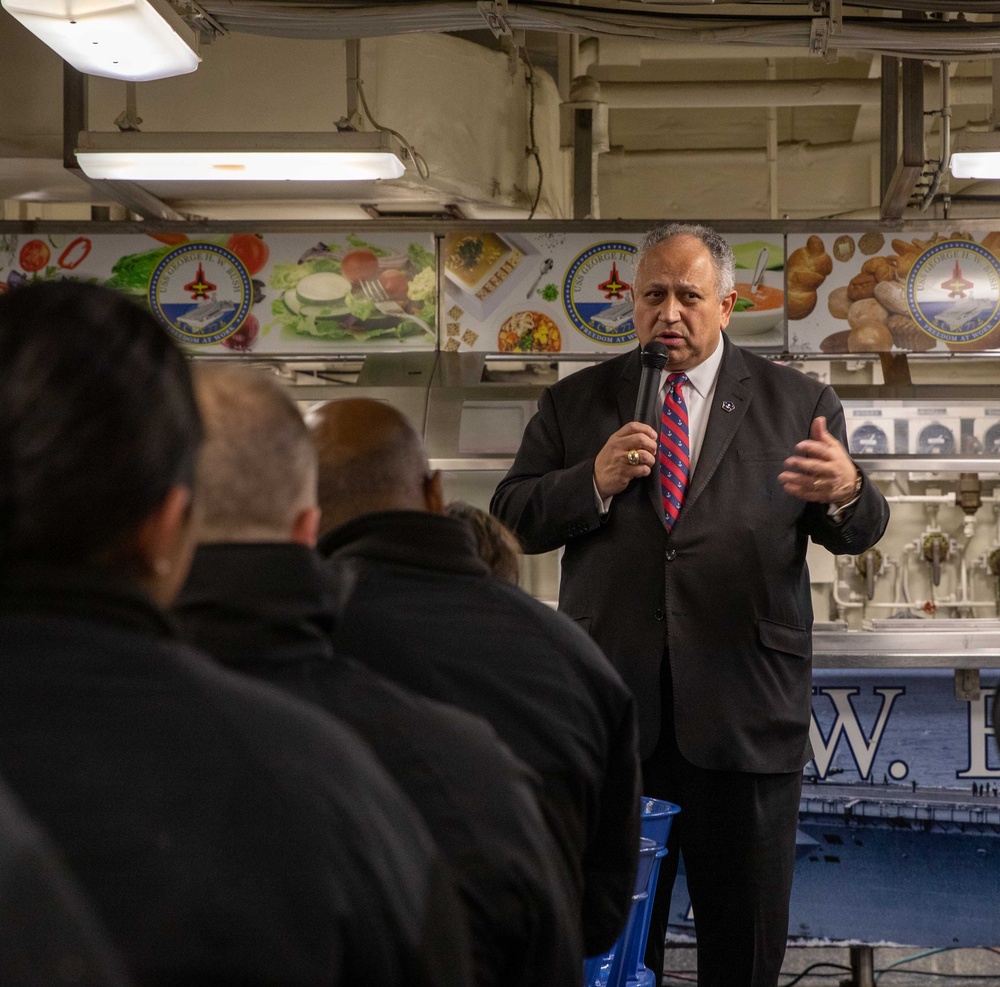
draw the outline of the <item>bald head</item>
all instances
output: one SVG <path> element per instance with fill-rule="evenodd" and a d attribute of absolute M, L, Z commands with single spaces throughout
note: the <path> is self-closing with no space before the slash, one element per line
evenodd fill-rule
<path fill-rule="evenodd" d="M 199 490 L 204 512 L 200 535 L 201 542 L 314 541 L 318 511 L 316 507 L 316 455 L 309 433 L 297 407 L 271 373 L 240 368 L 202 365 L 195 372 L 195 392 L 206 432 L 199 463 Z M 301 528 L 311 512 L 312 536 Z"/>
<path fill-rule="evenodd" d="M 370 399 L 354 398 L 331 401 L 310 412 L 308 418 L 318 454 L 318 495 L 321 512 L 321 532 L 325 533 L 357 517 L 382 511 L 411 510 L 441 512 L 443 508 L 438 474 L 431 475 L 426 452 L 421 436 L 401 413 L 387 404 Z"/>

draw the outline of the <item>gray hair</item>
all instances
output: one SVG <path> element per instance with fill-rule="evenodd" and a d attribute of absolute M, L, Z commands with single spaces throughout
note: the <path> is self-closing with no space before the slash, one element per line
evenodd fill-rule
<path fill-rule="evenodd" d="M 316 505 L 316 453 L 310 435 L 297 406 L 272 373 L 240 367 L 199 364 L 195 372 L 195 390 L 204 423 L 205 435 L 198 470 L 199 492 L 203 508 L 200 539 L 207 542 L 285 540 L 300 510 Z"/>
<path fill-rule="evenodd" d="M 645 235 L 639 246 L 636 262 L 636 270 L 649 252 L 659 244 L 674 237 L 689 236 L 699 239 L 705 246 L 711 257 L 716 274 L 718 297 L 721 302 L 733 289 L 735 284 L 735 259 L 729 243 L 717 232 L 709 227 L 703 225 L 679 223 L 671 223 L 656 227 Z"/>

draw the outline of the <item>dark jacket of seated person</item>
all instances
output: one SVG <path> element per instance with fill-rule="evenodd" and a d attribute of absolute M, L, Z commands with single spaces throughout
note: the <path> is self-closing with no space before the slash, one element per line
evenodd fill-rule
<path fill-rule="evenodd" d="M 536 802 L 537 777 L 502 744 L 486 721 L 403 689 L 351 659 L 335 653 L 329 639 L 335 604 L 328 593 L 318 555 L 302 544 L 201 544 L 173 614 L 186 638 L 229 667 L 282 687 L 336 715 L 362 735 L 418 810 L 454 872 L 456 884 L 468 912 L 477 985 L 579 986 L 582 957 L 578 920 L 571 906 L 572 888 Z"/>
<path fill-rule="evenodd" d="M 543 777 L 545 813 L 575 876 L 586 954 L 597 954 L 615 942 L 630 908 L 639 807 L 636 728 L 632 698 L 597 646 L 569 620 L 512 586 L 491 577 L 462 521 L 424 512 L 399 513 L 362 517 L 332 532 L 318 546 L 332 561 L 331 575 L 353 582 L 333 635 L 334 646 L 356 656 L 372 669 L 420 693 L 459 706 L 488 720 L 514 751 Z"/>
<path fill-rule="evenodd" d="M 488 720 L 513 751 L 543 778 L 543 811 L 574 878 L 574 899 L 587 956 L 600 953 L 614 943 L 628 917 L 639 842 L 639 769 L 634 698 L 598 647 L 575 623 L 490 573 L 465 522 L 445 516 L 441 474 L 431 472 L 421 437 L 397 410 L 371 399 L 329 401 L 310 415 L 319 457 L 318 489 L 324 535 L 317 547 L 329 560 L 331 579 L 346 579 L 348 591 L 334 631 L 333 645 L 397 682 L 433 699 L 457 705 Z"/>
<path fill-rule="evenodd" d="M 127 987 L 131 982 L 108 936 L 47 840 L 23 811 L 7 787 L 0 782 L 0 982 L 8 987 Z"/>
<path fill-rule="evenodd" d="M 0 584 L 0 768 L 35 817 L 42 821 L 124 951 L 137 980 L 145 984 L 213 983 L 294 985 L 355 984 L 367 977 L 380 984 L 469 982 L 462 962 L 465 943 L 448 942 L 465 923 L 447 871 L 419 816 L 358 737 L 313 707 L 218 667 L 206 656 L 176 642 L 171 627 L 147 599 L 110 575 L 33 569 L 12 570 Z"/>
<path fill-rule="evenodd" d="M 116 943 L 136 980 L 145 985 L 221 985 L 303 987 L 364 983 L 446 985 L 470 983 L 466 920 L 445 867 L 418 814 L 357 735 L 307 704 L 228 672 L 179 642 L 161 609 L 171 604 L 188 571 L 198 510 L 193 483 L 201 430 L 186 359 L 152 315 L 123 296 L 91 284 L 65 282 L 24 286 L 0 297 L 0 684 L 0 773 L 37 824 L 45 831 Z"/>

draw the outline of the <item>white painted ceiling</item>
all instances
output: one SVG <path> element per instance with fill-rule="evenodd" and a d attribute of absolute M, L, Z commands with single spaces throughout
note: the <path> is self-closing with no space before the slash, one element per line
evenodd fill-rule
<path fill-rule="evenodd" d="M 176 5 L 203 30 L 202 64 L 194 75 L 137 86 L 137 108 L 143 130 L 291 131 L 330 130 L 347 109 L 345 38 L 361 38 L 361 73 L 376 120 L 405 134 L 428 161 L 432 177 L 425 183 L 411 170 L 398 182 L 358 185 L 343 183 L 151 183 L 147 190 L 178 214 L 224 219 L 363 219 L 365 206 L 408 213 L 456 208 L 465 216 L 526 218 L 538 188 L 538 164 L 526 154 L 534 94 L 534 139 L 544 171 L 536 217 L 572 216 L 571 150 L 560 147 L 560 103 L 570 97 L 573 76 L 590 76 L 589 99 L 608 106 L 607 151 L 598 157 L 595 217 L 644 219 L 676 216 L 712 219 L 878 217 L 882 55 L 921 57 L 925 64 L 925 157 L 929 171 L 939 151 L 941 72 L 951 80 L 951 131 L 991 127 L 993 55 L 1000 56 L 999 2 L 886 0 L 874 5 L 771 3 L 547 2 L 498 5 L 515 37 L 494 39 L 474 2 L 362 3 L 204 0 Z M 62 62 L 9 16 L 0 10 L 0 219 L 86 218 L 92 205 L 113 203 L 114 216 L 126 215 L 105 189 L 96 189 L 62 167 Z M 906 217 L 1000 216 L 997 183 L 946 181 L 924 213 L 914 204 Z M 125 84 L 91 79 L 88 130 L 112 130 L 125 104 Z M 534 73 L 531 86 L 519 51 L 527 52 Z"/>

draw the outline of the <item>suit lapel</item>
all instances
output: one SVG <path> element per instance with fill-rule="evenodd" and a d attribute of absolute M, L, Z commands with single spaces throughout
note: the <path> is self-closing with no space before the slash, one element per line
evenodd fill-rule
<path fill-rule="evenodd" d="M 693 478 L 677 523 L 682 524 L 685 513 L 689 512 L 705 488 L 721 462 L 745 415 L 752 397 L 751 389 L 744 383 L 750 376 L 740 350 L 723 335 L 724 351 L 704 438 Z M 732 410 L 725 410 L 731 404 Z"/>
<path fill-rule="evenodd" d="M 617 398 L 621 426 L 634 420 L 635 409 L 641 374 L 640 349 L 637 348 L 630 359 L 625 362 L 620 380 Z M 657 517 L 663 522 L 664 517 L 662 499 L 660 492 L 659 462 L 656 462 L 649 476 L 644 480 L 643 484 Z M 658 427 L 654 424 L 654 430 Z"/>
<path fill-rule="evenodd" d="M 633 420 L 641 370 L 639 355 L 641 351 L 637 348 L 633 353 L 629 354 L 629 358 L 623 361 L 617 395 L 617 400 L 621 427 Z"/>

